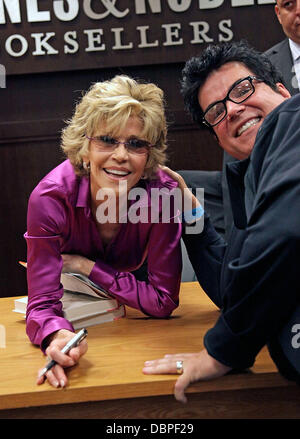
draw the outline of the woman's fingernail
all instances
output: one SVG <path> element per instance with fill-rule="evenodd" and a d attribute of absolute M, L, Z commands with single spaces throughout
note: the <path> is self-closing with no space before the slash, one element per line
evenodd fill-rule
<path fill-rule="evenodd" d="M 64 380 L 60 380 L 60 385 L 62 388 L 65 387 L 65 381 Z"/>

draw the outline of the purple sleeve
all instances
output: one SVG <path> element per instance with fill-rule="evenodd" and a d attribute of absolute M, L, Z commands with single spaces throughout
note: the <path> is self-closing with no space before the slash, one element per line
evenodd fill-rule
<path fill-rule="evenodd" d="M 92 281 L 101 286 L 108 291 L 122 303 L 129 306 L 140 310 L 145 314 L 161 318 L 168 317 L 178 305 L 178 299 L 180 286 L 182 265 L 180 240 L 181 236 L 181 223 L 158 223 L 152 225 L 148 243 L 148 283 L 144 281 L 138 281 L 133 274 L 126 272 L 119 272 L 98 259 L 89 277 Z"/>
<path fill-rule="evenodd" d="M 72 326 L 63 316 L 61 298 L 63 294 L 63 289 L 60 283 L 60 278 L 62 266 L 62 261 L 60 249 L 60 237 L 57 232 L 65 221 L 65 214 L 63 205 L 59 200 L 51 196 L 41 195 L 39 191 L 35 190 L 29 199 L 27 222 L 27 230 L 25 237 L 27 244 L 27 267 L 28 301 L 26 320 L 26 332 L 31 342 L 41 346 L 44 339 L 53 332 L 62 329 L 74 330 Z"/>

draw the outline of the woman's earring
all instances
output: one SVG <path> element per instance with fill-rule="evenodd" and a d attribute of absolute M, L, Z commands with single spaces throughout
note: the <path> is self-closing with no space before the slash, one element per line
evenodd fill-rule
<path fill-rule="evenodd" d="M 83 161 L 83 167 L 86 172 L 90 172 L 90 163 Z"/>

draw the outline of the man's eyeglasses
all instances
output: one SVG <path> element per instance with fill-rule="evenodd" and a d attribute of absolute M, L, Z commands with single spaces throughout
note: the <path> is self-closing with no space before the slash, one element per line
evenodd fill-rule
<path fill-rule="evenodd" d="M 248 77 L 241 79 L 234 83 L 223 100 L 217 101 L 209 105 L 203 115 L 202 119 L 203 123 L 210 127 L 214 127 L 227 117 L 227 112 L 226 101 L 230 101 L 239 104 L 243 102 L 249 98 L 255 91 L 253 80 L 261 82 L 262 80 L 254 76 L 248 76 Z"/>
<path fill-rule="evenodd" d="M 121 142 L 114 138 L 108 135 L 103 135 L 94 137 L 90 137 L 85 135 L 87 139 L 92 140 L 95 142 L 99 150 L 106 152 L 112 152 L 119 146 L 117 145 L 123 144 L 126 148 L 129 153 L 134 154 L 142 155 L 143 154 L 147 154 L 149 151 L 149 149 L 152 145 L 148 142 L 144 140 L 137 138 L 132 138 L 124 142 Z"/>

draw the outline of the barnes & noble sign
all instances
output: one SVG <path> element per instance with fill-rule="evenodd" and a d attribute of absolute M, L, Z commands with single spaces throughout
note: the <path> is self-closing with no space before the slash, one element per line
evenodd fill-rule
<path fill-rule="evenodd" d="M 275 0 L 111 0 L 0 0 L 0 63 L 4 65 L 8 74 L 17 74 L 95 68 L 115 67 L 119 65 L 142 65 L 185 61 L 188 57 L 197 53 L 208 43 L 229 41 L 233 39 L 248 38 L 251 43 L 255 42 L 255 38 L 260 39 L 265 15 L 272 16 Z"/>

